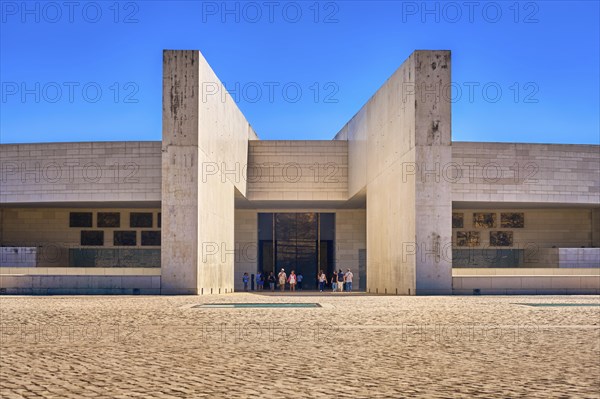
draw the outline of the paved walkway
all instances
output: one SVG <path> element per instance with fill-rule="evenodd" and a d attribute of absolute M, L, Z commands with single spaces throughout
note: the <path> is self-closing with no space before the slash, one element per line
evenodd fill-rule
<path fill-rule="evenodd" d="M 1 325 L 0 398 L 304 398 L 499 397 L 540 398 L 559 397 L 600 398 L 600 307 L 531 307 L 517 303 L 600 303 L 600 297 L 409 297 L 354 295 L 259 295 L 246 293 L 199 297 L 0 297 Z M 193 309 L 200 303 L 227 303 L 232 302 L 319 302 L 322 308 Z"/>

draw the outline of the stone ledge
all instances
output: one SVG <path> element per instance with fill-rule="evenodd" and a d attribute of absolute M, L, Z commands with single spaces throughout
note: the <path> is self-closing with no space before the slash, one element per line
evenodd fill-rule
<path fill-rule="evenodd" d="M 65 267 L 37 267 L 33 268 L 25 267 L 4 267 L 0 269 L 0 276 L 40 276 L 44 275 L 53 276 L 161 276 L 161 268 L 95 268 Z"/>
<path fill-rule="evenodd" d="M 558 275 L 542 276 L 538 275 L 526 276 L 518 275 L 520 276 L 461 276 L 452 278 L 453 293 L 462 292 L 469 292 L 472 294 L 474 290 L 479 290 L 480 292 L 509 293 L 508 291 L 526 291 L 535 294 L 539 294 L 542 292 L 552 294 L 597 293 L 600 291 L 600 276 L 594 275 L 568 275 L 562 276 Z"/>

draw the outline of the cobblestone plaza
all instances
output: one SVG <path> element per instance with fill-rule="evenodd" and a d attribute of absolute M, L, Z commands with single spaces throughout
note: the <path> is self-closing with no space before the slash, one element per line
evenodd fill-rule
<path fill-rule="evenodd" d="M 332 397 L 347 398 L 458 397 L 599 398 L 600 384 L 600 304 L 597 296 L 410 297 L 332 294 L 316 295 L 229 294 L 208 296 L 146 297 L 1 297 L 1 338 L 0 397 L 5 398 L 247 398 Z M 319 303 L 319 308 L 193 308 L 207 303 Z"/>

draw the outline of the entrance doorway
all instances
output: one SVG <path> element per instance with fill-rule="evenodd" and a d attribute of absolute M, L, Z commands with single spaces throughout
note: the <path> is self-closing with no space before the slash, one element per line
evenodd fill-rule
<path fill-rule="evenodd" d="M 317 274 L 319 270 L 323 270 L 329 278 L 335 269 L 335 213 L 258 213 L 258 270 L 267 275 L 272 271 L 276 276 L 283 267 L 288 275 L 293 270 L 298 274 L 303 274 L 303 290 L 317 290 Z"/>

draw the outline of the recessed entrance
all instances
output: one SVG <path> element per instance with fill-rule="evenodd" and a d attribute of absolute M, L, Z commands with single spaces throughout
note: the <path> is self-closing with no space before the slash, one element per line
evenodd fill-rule
<path fill-rule="evenodd" d="M 288 275 L 291 270 L 303 275 L 302 289 L 313 290 L 317 288 L 316 276 L 319 270 L 323 270 L 329 277 L 335 268 L 335 213 L 258 213 L 258 270 L 268 275 L 272 271 L 276 276 L 283 267 Z"/>

